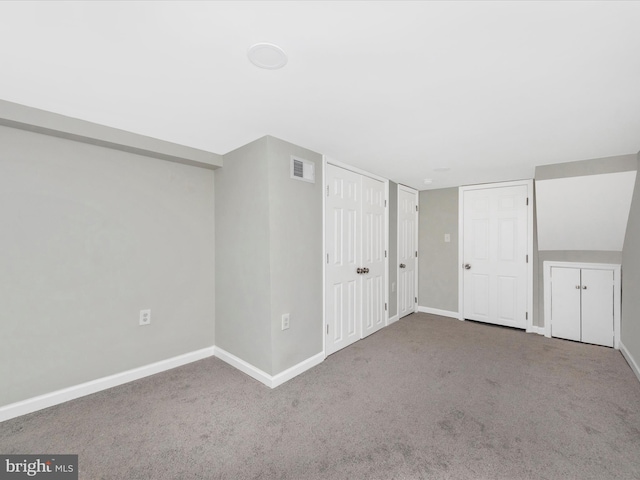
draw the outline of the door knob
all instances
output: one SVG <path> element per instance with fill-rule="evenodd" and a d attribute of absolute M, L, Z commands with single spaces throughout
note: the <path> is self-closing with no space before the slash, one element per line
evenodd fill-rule
<path fill-rule="evenodd" d="M 586 290 L 587 288 L 587 286 L 583 286 L 582 289 Z"/>
<path fill-rule="evenodd" d="M 361 268 L 357 268 L 356 272 L 358 273 L 356 274 L 361 274 L 363 273 L 363 269 Z"/>
<path fill-rule="evenodd" d="M 367 267 L 363 268 L 363 272 L 364 274 L 368 274 L 369 273 L 369 269 L 370 268 Z"/>
<path fill-rule="evenodd" d="M 471 265 L 470 264 L 466 264 L 465 263 L 464 268 L 468 270 L 471 269 Z"/>
<path fill-rule="evenodd" d="M 406 268 L 406 265 L 402 263 L 398 266 L 401 268 Z"/>
<path fill-rule="evenodd" d="M 577 286 L 574 288 L 579 289 L 581 288 L 580 285 L 575 285 Z"/>

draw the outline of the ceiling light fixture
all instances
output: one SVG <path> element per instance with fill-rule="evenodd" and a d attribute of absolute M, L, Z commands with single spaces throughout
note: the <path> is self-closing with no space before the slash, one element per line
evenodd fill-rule
<path fill-rule="evenodd" d="M 428 185 L 432 184 L 433 180 L 429 178 L 425 178 L 424 180 L 424 184 L 427 185 Z"/>
<path fill-rule="evenodd" d="M 250 47 L 247 54 L 250 61 L 258 67 L 266 69 L 278 69 L 283 67 L 287 64 L 288 58 L 283 49 L 276 45 L 269 43 L 257 43 Z"/>
<path fill-rule="evenodd" d="M 434 168 L 433 172 L 446 172 L 451 170 L 451 168 L 449 167 L 437 167 L 439 168 Z"/>

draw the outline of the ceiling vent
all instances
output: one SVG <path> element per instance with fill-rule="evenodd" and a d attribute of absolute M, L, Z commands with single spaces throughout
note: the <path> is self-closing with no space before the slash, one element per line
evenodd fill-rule
<path fill-rule="evenodd" d="M 310 161 L 291 156 L 291 178 L 297 179 L 311 183 L 315 183 L 315 164 Z"/>

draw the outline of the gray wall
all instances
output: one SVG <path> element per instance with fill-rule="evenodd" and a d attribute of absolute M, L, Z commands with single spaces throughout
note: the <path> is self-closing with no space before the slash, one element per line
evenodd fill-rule
<path fill-rule="evenodd" d="M 622 255 L 622 285 L 623 289 L 622 300 L 621 341 L 629 354 L 633 357 L 636 365 L 640 365 L 640 297 L 638 293 L 640 289 L 640 176 L 636 176 L 636 180 L 628 225 Z"/>
<path fill-rule="evenodd" d="M 398 205 L 398 185 L 389 180 L 389 249 L 388 253 L 389 257 L 389 319 L 397 314 L 397 276 L 398 272 L 397 251 Z"/>
<path fill-rule="evenodd" d="M 419 195 L 419 306 L 454 312 L 458 312 L 458 276 L 459 272 L 458 263 L 458 188 L 446 188 L 433 190 L 421 191 Z M 444 236 L 447 232 L 451 237 L 450 243 L 445 243 Z"/>
<path fill-rule="evenodd" d="M 322 289 L 323 272 L 322 249 L 323 222 L 322 217 L 322 155 L 272 137 L 267 137 L 268 154 L 269 204 L 269 231 L 270 261 L 272 374 L 277 374 L 322 351 L 323 316 Z M 314 184 L 290 178 L 290 159 L 292 155 L 315 163 L 316 180 Z M 281 318 L 284 313 L 290 313 L 290 329 L 282 331 Z"/>
<path fill-rule="evenodd" d="M 214 345 L 214 171 L 17 129 L 0 126 L 0 215 L 2 219 L 0 283 L 0 338 L 4 339 L 0 352 L 1 406 Z M 139 309 L 151 308 L 151 326 L 138 326 Z"/>
<path fill-rule="evenodd" d="M 224 156 L 224 167 L 215 172 L 216 258 L 216 346 L 225 350 L 266 372 L 271 373 L 272 362 L 271 351 L 271 319 L 269 194 L 268 183 L 267 138 L 263 137 Z"/>
<path fill-rule="evenodd" d="M 275 375 L 322 351 L 322 164 L 322 156 L 273 137 L 263 137 L 224 156 L 224 167 L 216 172 L 216 299 L 216 345 L 270 375 Z M 290 178 L 290 155 L 314 162 L 316 166 L 316 182 L 312 184 Z M 290 329 L 281 330 L 281 316 L 290 313 Z"/>

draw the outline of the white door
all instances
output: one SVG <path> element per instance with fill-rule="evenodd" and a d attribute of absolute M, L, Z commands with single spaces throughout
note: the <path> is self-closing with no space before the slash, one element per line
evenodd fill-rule
<path fill-rule="evenodd" d="M 326 274 L 326 317 L 328 332 L 326 336 L 325 353 L 329 355 L 361 338 L 361 301 L 359 293 L 360 276 L 356 270 L 360 268 L 361 228 L 361 176 L 350 171 L 327 164 L 326 171 L 328 191 L 325 207 L 325 226 L 327 259 Z"/>
<path fill-rule="evenodd" d="M 581 270 L 577 268 L 551 267 L 551 335 L 554 337 L 577 341 L 581 340 Z"/>
<path fill-rule="evenodd" d="M 582 338 L 583 342 L 613 347 L 614 327 L 614 314 L 613 310 L 614 300 L 614 276 L 612 270 L 589 269 L 582 269 L 581 273 L 582 277 L 581 287 L 582 301 Z M 555 334 L 555 319 L 552 327 Z"/>
<path fill-rule="evenodd" d="M 527 280 L 528 244 L 528 185 L 509 186 L 464 190 L 463 205 L 463 301 L 464 318 L 523 329 L 527 327 L 528 284 Z"/>
<path fill-rule="evenodd" d="M 326 171 L 327 187 L 325 210 L 326 282 L 325 286 L 326 302 L 325 308 L 326 322 L 326 333 L 325 354 L 329 355 L 378 330 L 386 325 L 386 240 L 387 232 L 385 224 L 386 212 L 386 188 L 384 182 L 327 163 Z"/>
<path fill-rule="evenodd" d="M 385 326 L 386 317 L 385 312 L 385 247 L 386 243 L 385 218 L 385 187 L 383 182 L 362 175 L 362 244 L 360 265 L 364 270 L 360 277 L 362 296 L 362 337 L 366 337 Z"/>
<path fill-rule="evenodd" d="M 398 190 L 398 261 L 397 265 L 398 273 L 398 313 L 399 319 L 416 311 L 417 303 L 417 233 L 418 217 L 417 219 L 418 192 L 399 185 Z"/>

